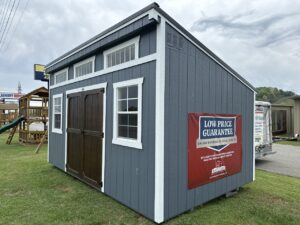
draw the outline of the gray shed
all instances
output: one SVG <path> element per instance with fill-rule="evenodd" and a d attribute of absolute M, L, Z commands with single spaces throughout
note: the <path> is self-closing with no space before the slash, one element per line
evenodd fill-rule
<path fill-rule="evenodd" d="M 238 188 L 254 180 L 253 124 L 255 92 L 253 86 L 219 58 L 161 9 L 158 4 L 153 3 L 51 62 L 46 67 L 46 72 L 50 74 L 49 140 L 48 161 L 63 171 L 94 187 L 155 222 L 160 223 L 202 204 Z"/>

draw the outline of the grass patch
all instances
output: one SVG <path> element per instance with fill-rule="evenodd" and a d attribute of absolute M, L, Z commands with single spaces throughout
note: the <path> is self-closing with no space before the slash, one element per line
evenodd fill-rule
<path fill-rule="evenodd" d="M 153 223 L 124 206 L 60 171 L 46 162 L 46 145 L 42 148 L 39 154 L 34 153 L 35 146 L 21 146 L 15 139 L 11 145 L 4 145 L 7 135 L 0 135 L 0 224 L 11 225 L 46 225 L 50 224 L 61 225 L 112 225 L 123 224 L 134 225 L 139 224 L 147 225 Z M 257 170 L 256 181 L 243 187 L 239 194 L 227 199 L 223 197 L 217 199 L 193 211 L 177 217 L 167 222 L 168 225 L 191 225 L 195 224 L 216 225 L 240 225 L 245 224 L 256 225 L 299 225 L 300 217 L 300 179 L 270 173 Z"/>
<path fill-rule="evenodd" d="M 300 141 L 277 141 L 279 142 L 274 142 L 274 144 L 281 144 L 286 145 L 299 146 L 300 148 Z"/>

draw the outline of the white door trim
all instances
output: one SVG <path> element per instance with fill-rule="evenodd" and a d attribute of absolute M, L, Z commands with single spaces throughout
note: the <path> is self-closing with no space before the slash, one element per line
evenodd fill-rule
<path fill-rule="evenodd" d="M 82 92 L 92 90 L 100 89 L 104 89 L 103 102 L 103 128 L 104 136 L 102 146 L 102 183 L 101 192 L 104 192 L 105 178 L 105 152 L 106 134 L 105 134 L 106 128 L 106 104 L 107 82 L 98 84 L 95 85 L 87 86 L 79 88 L 69 90 L 65 92 L 65 105 L 66 103 L 65 112 L 65 173 L 67 170 L 66 166 L 67 164 L 67 132 L 66 132 L 68 124 L 68 100 L 67 95 L 70 94 Z"/>

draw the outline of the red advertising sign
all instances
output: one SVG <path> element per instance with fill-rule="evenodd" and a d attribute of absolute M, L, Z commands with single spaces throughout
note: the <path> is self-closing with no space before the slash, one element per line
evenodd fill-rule
<path fill-rule="evenodd" d="M 225 114 L 193 113 L 189 113 L 188 118 L 188 188 L 191 189 L 217 180 L 237 173 L 241 171 L 242 161 L 242 119 L 241 115 Z"/>

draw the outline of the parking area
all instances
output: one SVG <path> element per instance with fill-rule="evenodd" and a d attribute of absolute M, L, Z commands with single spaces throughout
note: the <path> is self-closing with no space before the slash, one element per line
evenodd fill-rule
<path fill-rule="evenodd" d="M 274 144 L 273 145 L 273 151 L 276 151 L 276 154 L 270 155 L 267 156 L 261 159 L 256 160 L 256 168 L 271 172 L 273 172 L 281 174 L 300 178 L 300 147 L 288 145 Z"/>

